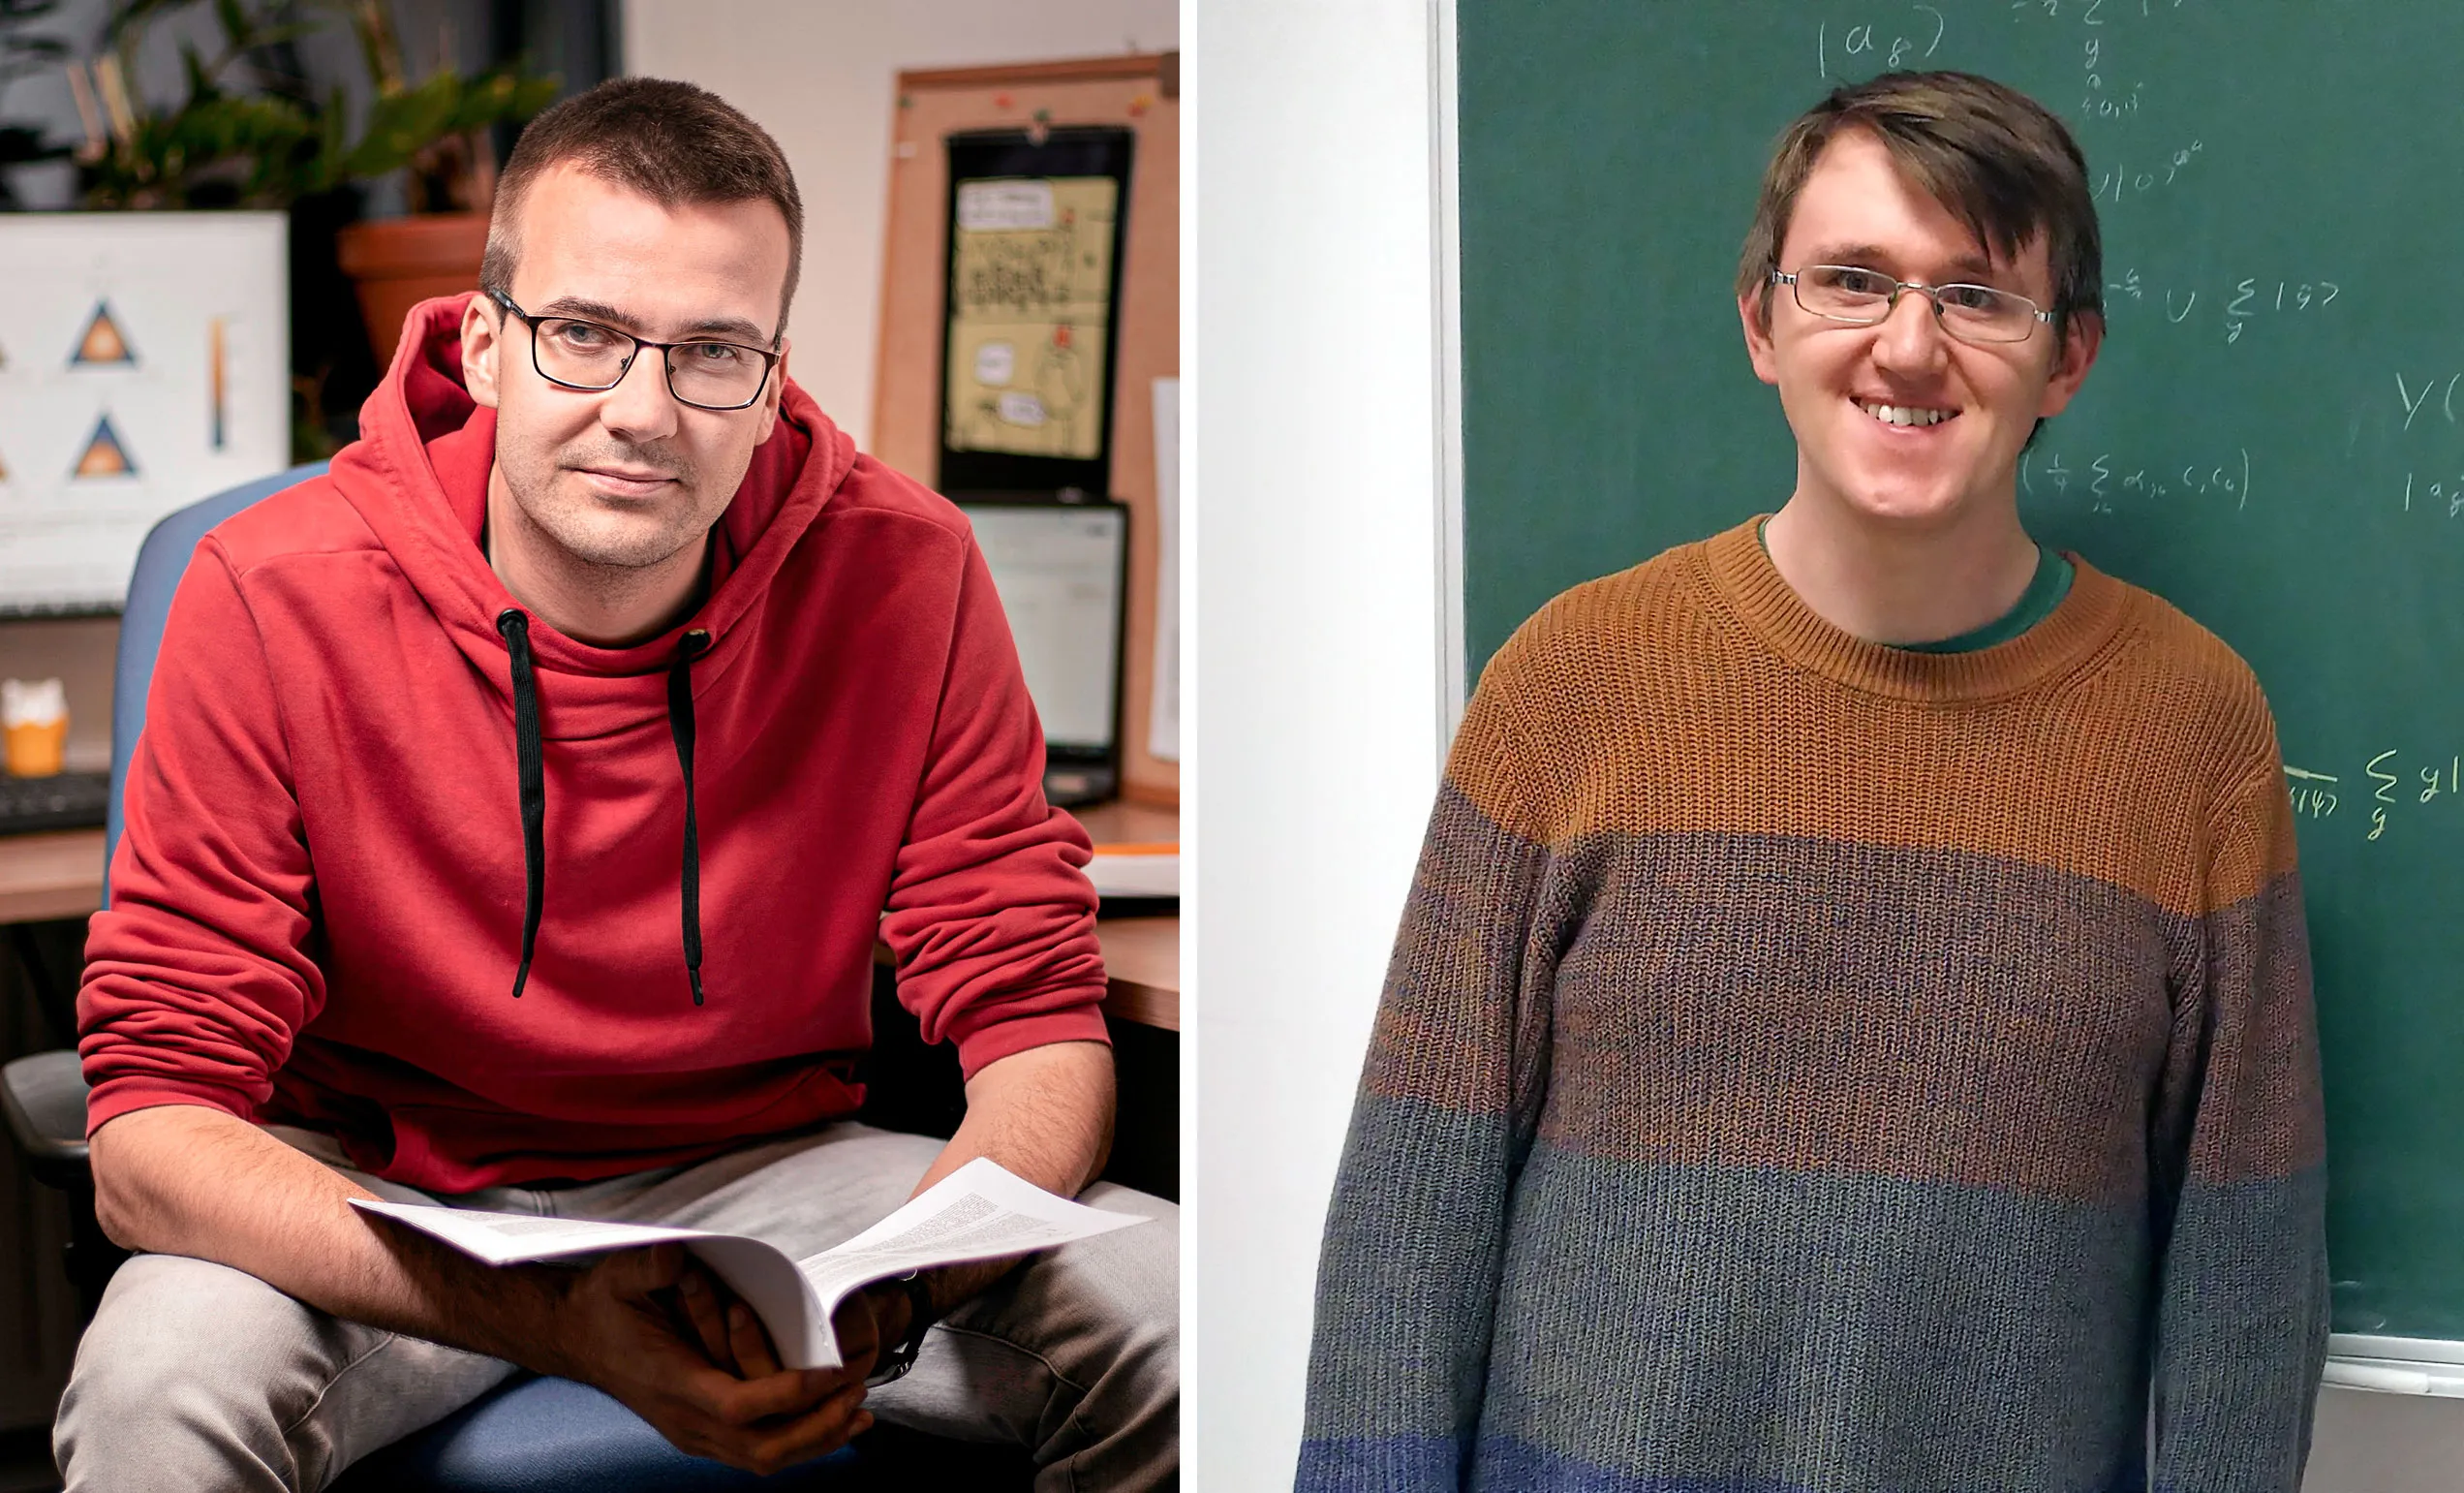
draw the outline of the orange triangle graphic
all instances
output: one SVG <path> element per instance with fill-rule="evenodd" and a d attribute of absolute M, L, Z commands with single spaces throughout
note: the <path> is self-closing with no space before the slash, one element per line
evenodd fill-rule
<path fill-rule="evenodd" d="M 9 471 L 5 461 L 0 461 L 0 482 L 6 482 L 9 478 Z"/>
<path fill-rule="evenodd" d="M 75 478 L 83 479 L 136 475 L 137 469 L 122 444 L 107 413 L 100 420 L 73 472 Z"/>
<path fill-rule="evenodd" d="M 136 359 L 130 345 L 115 322 L 106 301 L 99 300 L 71 360 L 71 364 L 134 364 Z"/>

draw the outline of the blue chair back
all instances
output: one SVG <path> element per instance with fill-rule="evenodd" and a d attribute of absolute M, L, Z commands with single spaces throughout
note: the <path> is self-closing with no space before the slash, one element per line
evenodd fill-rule
<path fill-rule="evenodd" d="M 238 486 L 184 507 L 157 522 L 142 543 L 134 569 L 122 615 L 114 670 L 111 762 L 104 878 L 103 905 L 109 906 L 109 870 L 123 828 L 122 793 L 143 722 L 150 681 L 172 598 L 200 539 L 225 519 L 262 499 L 325 471 L 328 463 L 316 461 Z"/>

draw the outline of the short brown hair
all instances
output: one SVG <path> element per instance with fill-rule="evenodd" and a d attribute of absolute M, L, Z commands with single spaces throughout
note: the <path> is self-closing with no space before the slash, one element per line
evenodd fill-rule
<path fill-rule="evenodd" d="M 553 166 L 570 163 L 594 175 L 642 194 L 664 206 L 767 199 L 780 208 L 788 230 L 789 257 L 776 332 L 783 335 L 799 272 L 803 223 L 800 198 L 787 163 L 774 139 L 747 116 L 713 93 L 684 81 L 628 77 L 605 81 L 554 105 L 525 126 L 498 183 L 480 274 L 482 289 L 508 293 L 518 252 L 517 219 L 521 203 L 535 178 Z"/>
<path fill-rule="evenodd" d="M 1908 179 L 1958 217 L 1984 245 L 2011 260 L 2041 233 L 2045 237 L 2054 290 L 2054 326 L 2059 336 L 2076 314 L 2102 315 L 2101 238 L 2083 155 L 2062 121 L 2030 98 L 1991 79 L 1958 72 L 1894 72 L 1837 89 L 1786 129 L 1774 147 L 1740 260 L 1737 289 L 1740 298 L 1759 294 L 1763 324 L 1769 326 L 1772 276 L 1797 200 L 1822 152 L 1833 139 L 1849 131 L 1865 131 L 1880 141 Z"/>

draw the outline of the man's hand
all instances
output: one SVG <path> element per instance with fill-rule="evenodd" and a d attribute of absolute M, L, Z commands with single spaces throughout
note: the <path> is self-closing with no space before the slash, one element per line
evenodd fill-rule
<path fill-rule="evenodd" d="M 674 1291 L 689 1333 L 713 1365 L 746 1380 L 779 1372 L 779 1356 L 757 1317 L 698 1261 L 688 1260 Z M 902 1340 L 911 1323 L 912 1308 L 906 1291 L 892 1283 L 877 1283 L 843 1300 L 834 1314 L 833 1325 L 844 1369 L 854 1374 L 858 1383 L 870 1376 L 885 1348 Z"/>
<path fill-rule="evenodd" d="M 862 1406 L 865 1382 L 882 1340 L 874 1298 L 861 1292 L 843 1303 L 835 1319 L 845 1365 L 837 1370 L 783 1370 L 757 1319 L 677 1244 L 611 1254 L 575 1277 L 557 1312 L 557 1372 L 601 1388 L 634 1411 L 682 1450 L 762 1475 L 833 1451 L 873 1423 Z"/>

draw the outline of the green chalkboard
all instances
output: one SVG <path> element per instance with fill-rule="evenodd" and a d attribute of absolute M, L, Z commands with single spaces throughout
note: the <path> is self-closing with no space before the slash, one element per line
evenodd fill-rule
<path fill-rule="evenodd" d="M 1795 454 L 1775 395 L 1750 373 L 1733 305 L 1734 267 L 1771 140 L 1831 85 L 1899 66 L 1975 70 L 2027 90 L 2069 121 L 2088 157 L 2105 231 L 2110 339 L 2081 396 L 2028 455 L 2021 508 L 2033 533 L 2166 596 L 2225 638 L 2258 669 L 2278 718 L 2299 825 L 2326 1066 L 2335 1325 L 2340 1331 L 2464 1339 L 2464 118 L 2456 102 L 2464 6 L 2444 0 L 2333 6 L 2311 0 L 1459 0 L 1465 650 L 1474 672 L 1523 619 L 1557 591 L 1777 506 L 1791 489 Z"/>

